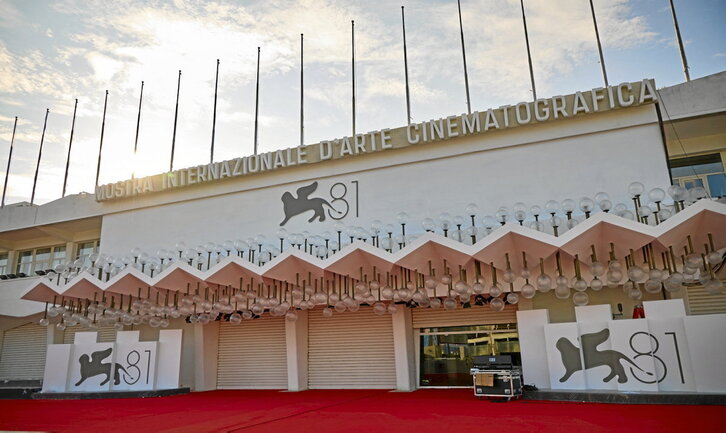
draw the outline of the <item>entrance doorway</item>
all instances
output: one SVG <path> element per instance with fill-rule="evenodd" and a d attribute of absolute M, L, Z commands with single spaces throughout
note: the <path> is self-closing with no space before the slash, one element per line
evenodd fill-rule
<path fill-rule="evenodd" d="M 511 355 L 515 365 L 521 365 L 521 360 L 518 336 L 516 324 L 500 324 L 433 328 L 424 328 L 420 330 L 420 362 L 419 387 L 472 387 L 472 380 L 469 371 L 473 366 L 475 356 L 499 355 Z"/>

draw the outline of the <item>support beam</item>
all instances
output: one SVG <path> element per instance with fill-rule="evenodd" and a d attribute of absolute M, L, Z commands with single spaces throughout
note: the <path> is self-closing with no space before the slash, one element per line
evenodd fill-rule
<path fill-rule="evenodd" d="M 219 322 L 215 321 L 206 325 L 198 324 L 194 324 L 194 363 L 195 367 L 194 378 L 194 391 L 200 391 L 215 390 L 217 387 L 217 367 L 219 336 Z"/>
<path fill-rule="evenodd" d="M 298 319 L 293 322 L 286 320 L 285 325 L 287 352 L 287 365 L 288 391 L 302 391 L 308 389 L 308 310 L 297 311 Z"/>
<path fill-rule="evenodd" d="M 64 331 L 60 330 L 55 326 L 51 325 L 47 327 L 47 344 L 64 344 Z"/>
<path fill-rule="evenodd" d="M 399 391 L 412 391 L 416 389 L 415 364 L 415 349 L 412 322 L 411 309 L 407 308 L 402 308 L 392 315 L 395 366 L 396 370 L 396 389 Z"/>
<path fill-rule="evenodd" d="M 37 226 L 34 228 L 43 233 L 56 238 L 63 241 L 67 243 L 72 241 L 74 237 L 73 232 L 48 226 Z"/>
<path fill-rule="evenodd" d="M 15 249 L 14 243 L 9 241 L 0 239 L 0 250 L 6 250 L 11 251 Z"/>

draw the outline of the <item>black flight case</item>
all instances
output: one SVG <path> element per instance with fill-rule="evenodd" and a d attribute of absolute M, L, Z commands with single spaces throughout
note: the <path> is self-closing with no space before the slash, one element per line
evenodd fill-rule
<path fill-rule="evenodd" d="M 503 397 L 509 400 L 513 398 L 519 398 L 522 394 L 522 379 L 521 368 L 513 365 L 511 356 L 507 355 L 500 355 L 496 356 L 474 356 L 474 366 L 470 369 L 470 373 L 473 377 L 474 389 L 474 395 L 478 397 Z"/>

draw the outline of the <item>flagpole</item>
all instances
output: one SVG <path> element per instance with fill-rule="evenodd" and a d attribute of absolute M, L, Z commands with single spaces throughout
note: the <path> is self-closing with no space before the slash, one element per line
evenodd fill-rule
<path fill-rule="evenodd" d="M 356 97 L 355 74 L 355 39 L 354 35 L 355 33 L 354 20 L 351 20 L 351 32 L 352 40 L 351 38 L 352 60 L 352 137 L 354 138 L 356 134 Z"/>
<path fill-rule="evenodd" d="M 104 107 L 103 111 L 101 132 L 98 157 L 96 178 L 95 183 L 95 188 L 98 188 L 100 172 L 102 152 L 103 141 L 105 129 L 105 122 L 107 105 L 108 95 L 108 90 L 106 90 L 105 93 Z"/>
<path fill-rule="evenodd" d="M 212 135 L 211 142 L 210 159 L 210 163 L 212 163 L 214 159 L 215 130 L 216 126 L 216 118 L 217 98 L 218 80 L 219 66 L 220 62 L 218 58 L 217 61 L 215 80 L 214 101 L 213 112 L 213 116 Z"/>
<path fill-rule="evenodd" d="M 303 39 L 303 35 L 301 32 L 300 37 L 300 64 L 301 68 L 300 73 L 300 146 L 303 146 L 304 142 L 304 105 L 303 90 L 304 82 L 303 69 L 304 65 L 303 58 L 304 48 Z"/>
<path fill-rule="evenodd" d="M 44 142 L 44 138 L 46 130 L 47 122 L 49 111 L 47 107 L 46 111 L 44 123 L 39 150 L 38 157 L 34 179 L 32 191 L 30 204 L 32 205 L 34 202 L 36 188 L 39 171 L 40 161 L 41 163 L 42 151 Z"/>
<path fill-rule="evenodd" d="M 176 97 L 176 101 L 174 121 L 171 151 L 169 172 L 173 172 L 173 167 L 175 147 L 175 142 L 177 126 L 178 114 L 179 103 L 180 83 L 182 72 L 180 69 L 178 72 L 178 83 Z"/>
<path fill-rule="evenodd" d="M 70 135 L 69 143 L 68 152 L 65 170 L 64 180 L 62 192 L 62 197 L 64 197 L 66 192 L 67 182 L 69 171 L 69 164 L 70 160 L 71 150 L 73 139 L 76 116 L 77 107 L 78 103 L 78 99 L 75 99 L 74 109 L 72 121 L 72 125 Z"/>
<path fill-rule="evenodd" d="M 258 149 L 258 122 L 259 100 L 259 81 L 260 59 L 260 47 L 258 47 L 257 59 L 256 82 L 255 116 L 254 123 L 254 154 L 257 155 Z"/>
<path fill-rule="evenodd" d="M 134 154 L 132 172 L 131 178 L 134 179 L 134 174 L 135 169 L 138 144 L 139 131 L 140 127 L 140 123 L 142 104 L 144 84 L 144 81 L 141 81 L 141 89 L 140 94 L 138 111 L 137 118 L 136 132 L 135 136 L 134 149 Z"/>
<path fill-rule="evenodd" d="M 606 70 L 602 48 L 599 33 L 596 17 L 593 0 L 589 0 L 591 10 L 596 38 L 599 55 L 600 61 L 604 82 L 606 89 L 609 85 Z"/>
<path fill-rule="evenodd" d="M 690 81 L 689 67 L 688 66 L 684 47 L 674 6 L 673 0 L 670 0 L 670 6 L 672 14 L 674 25 L 676 35 L 683 67 L 683 70 L 686 81 Z"/>
<path fill-rule="evenodd" d="M 461 11 L 461 7 L 460 0 L 457 0 L 458 10 L 458 14 L 460 26 L 461 44 L 462 48 L 463 62 L 466 95 L 467 101 L 467 109 L 469 114 L 471 114 L 471 105 L 470 100 L 469 85 L 466 59 L 464 38 L 463 27 L 463 23 Z"/>
<path fill-rule="evenodd" d="M 534 75 L 530 48 L 528 34 L 526 19 L 525 11 L 523 3 L 523 0 L 520 0 L 522 15 L 525 38 L 528 60 L 531 82 L 532 87 L 533 99 L 535 100 L 537 99 Z"/>
<path fill-rule="evenodd" d="M 403 41 L 404 60 L 405 80 L 406 101 L 407 113 L 407 124 L 411 124 L 410 94 L 409 89 L 409 80 L 407 58 L 407 53 L 406 36 L 405 25 L 404 6 L 401 6 L 402 25 Z"/>
<path fill-rule="evenodd" d="M 13 150 L 14 142 L 18 118 L 16 115 L 15 118 L 13 130 L 10 147 L 7 167 L 5 177 L 3 191 L 2 196 L 2 200 L 0 203 L 0 207 L 4 207 L 8 180 L 10 169 Z"/>

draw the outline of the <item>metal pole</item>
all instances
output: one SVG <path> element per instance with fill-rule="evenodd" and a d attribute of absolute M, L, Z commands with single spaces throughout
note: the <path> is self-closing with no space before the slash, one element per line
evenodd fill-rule
<path fill-rule="evenodd" d="M 46 111 L 44 123 L 39 150 L 38 157 L 34 179 L 32 191 L 30 204 L 33 205 L 34 201 L 35 194 L 41 159 L 45 133 L 46 131 L 47 121 L 49 113 L 49 109 L 47 107 Z"/>
<path fill-rule="evenodd" d="M 300 146 L 303 146 L 304 142 L 304 108 L 303 87 L 304 83 L 303 68 L 303 54 L 304 52 L 303 35 L 301 32 L 300 37 L 300 63 L 301 67 L 300 76 Z"/>
<path fill-rule="evenodd" d="M 14 143 L 14 139 L 17 125 L 18 118 L 16 115 L 15 118 L 13 130 L 10 147 L 7 167 L 5 177 L 3 191 L 2 196 L 2 200 L 0 203 L 0 207 L 4 207 L 7 188 L 8 179 L 9 175 L 12 156 Z"/>
<path fill-rule="evenodd" d="M 407 60 L 407 51 L 406 38 L 405 25 L 404 6 L 401 6 L 402 23 L 403 41 L 404 59 L 405 81 L 406 98 L 407 116 L 407 123 L 410 124 L 411 122 L 410 95 L 409 88 L 409 80 Z"/>
<path fill-rule="evenodd" d="M 529 43 L 527 26 L 526 22 L 525 9 L 524 10 L 523 0 L 520 0 L 523 22 L 525 38 L 529 67 L 532 88 L 533 98 L 535 100 L 537 99 L 536 92 L 535 82 L 532 63 L 530 47 Z"/>
<path fill-rule="evenodd" d="M 179 103 L 180 83 L 182 72 L 180 69 L 178 72 L 178 83 L 176 97 L 175 115 L 174 118 L 173 133 L 171 150 L 170 165 L 169 172 L 173 172 L 173 166 L 175 147 L 175 142 L 177 126 L 178 114 Z"/>
<path fill-rule="evenodd" d="M 134 155 L 133 162 L 132 173 L 131 177 L 134 178 L 134 173 L 136 161 L 138 142 L 138 140 L 140 125 L 141 112 L 143 95 L 144 84 L 144 80 L 141 83 L 141 88 L 139 102 L 136 130 L 134 146 Z"/>
<path fill-rule="evenodd" d="M 97 169 L 95 185 L 96 190 L 98 187 L 100 172 L 102 152 L 103 141 L 105 129 L 105 122 L 107 105 L 108 95 L 108 90 L 106 90 L 105 95 L 104 107 L 102 121 L 101 135 L 100 139 L 98 159 L 97 165 Z"/>
<path fill-rule="evenodd" d="M 606 70 L 602 48 L 599 33 L 596 17 L 593 0 L 589 0 L 592 15 L 597 44 L 599 55 L 602 72 L 605 86 L 607 88 L 609 85 Z"/>
<path fill-rule="evenodd" d="M 467 100 L 467 106 L 468 114 L 471 114 L 471 107 L 470 98 L 468 77 L 466 57 L 465 50 L 465 46 L 463 29 L 463 25 L 460 0 L 457 0 L 459 21 L 460 25 L 460 30 L 462 50 L 463 60 L 464 73 L 465 83 L 466 96 Z"/>
<path fill-rule="evenodd" d="M 62 197 L 64 197 L 66 192 L 67 182 L 69 171 L 69 165 L 73 138 L 77 107 L 78 103 L 78 99 L 75 99 L 74 111 L 72 121 L 72 125 L 70 135 L 68 151 L 67 160 L 65 170 L 64 180 L 62 192 Z"/>
<path fill-rule="evenodd" d="M 690 81 L 689 67 L 688 66 L 684 47 L 674 6 L 673 0 L 670 0 L 670 6 L 672 13 L 673 20 L 679 48 L 681 59 L 682 61 L 684 74 L 686 81 Z"/>
<path fill-rule="evenodd" d="M 255 108 L 254 131 L 254 154 L 257 155 L 258 149 L 258 123 L 259 101 L 259 80 L 260 58 L 260 54 L 261 50 L 258 46 L 257 64 L 256 77 L 256 91 Z"/>
<path fill-rule="evenodd" d="M 216 118 L 217 98 L 218 80 L 219 66 L 220 62 L 218 58 L 217 61 L 215 80 L 214 101 L 213 114 L 213 119 L 212 134 L 210 154 L 210 163 L 212 163 L 214 159 L 214 148 L 215 138 Z"/>
<path fill-rule="evenodd" d="M 355 74 L 355 49 L 354 24 L 354 20 L 351 20 L 351 32 L 352 40 L 351 38 L 352 60 L 352 137 L 355 141 L 356 129 L 356 97 Z"/>

